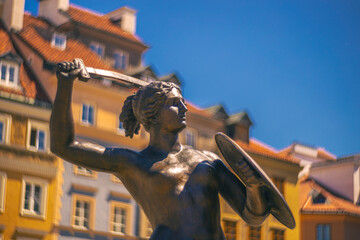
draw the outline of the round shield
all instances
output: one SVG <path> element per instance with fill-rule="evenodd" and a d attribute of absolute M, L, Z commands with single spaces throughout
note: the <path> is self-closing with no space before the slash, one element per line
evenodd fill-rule
<path fill-rule="evenodd" d="M 242 171 L 239 166 L 243 166 L 244 162 L 248 166 L 254 176 L 260 180 L 265 188 L 268 196 L 270 212 L 276 219 L 287 227 L 291 229 L 295 228 L 295 221 L 292 213 L 283 197 L 279 191 L 272 182 L 267 175 L 261 168 L 241 147 L 236 144 L 233 140 L 223 133 L 218 133 L 214 136 L 218 147 L 224 158 L 236 174 L 246 186 L 248 185 L 247 178 Z"/>

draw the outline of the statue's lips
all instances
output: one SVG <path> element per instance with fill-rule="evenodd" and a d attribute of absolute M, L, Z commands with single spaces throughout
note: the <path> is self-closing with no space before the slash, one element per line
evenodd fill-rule
<path fill-rule="evenodd" d="M 185 121 L 186 120 L 186 116 L 184 115 L 180 116 L 179 117 L 180 121 Z"/>

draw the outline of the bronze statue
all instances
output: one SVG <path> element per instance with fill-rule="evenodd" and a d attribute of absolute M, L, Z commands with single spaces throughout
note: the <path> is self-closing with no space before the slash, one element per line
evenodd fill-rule
<path fill-rule="evenodd" d="M 119 148 L 107 148 L 97 145 L 74 141 L 74 128 L 71 105 L 73 82 L 79 75 L 81 70 L 78 61 L 60 63 L 57 73 L 58 87 L 50 123 L 51 137 L 51 150 L 60 157 L 74 164 L 98 171 L 108 172 L 117 176 L 144 211 L 154 230 L 150 239 L 157 240 L 187 240 L 208 239 L 225 240 L 220 221 L 219 193 L 240 216 L 250 225 L 260 225 L 268 215 L 278 209 L 277 205 L 280 200 L 272 200 L 272 194 L 268 194 L 268 185 L 258 173 L 256 167 L 249 165 L 246 159 L 242 159 L 235 167 L 241 175 L 242 182 L 225 166 L 223 162 L 209 153 L 181 145 L 178 139 L 178 135 L 186 126 L 186 114 L 187 108 L 179 87 L 172 83 L 156 82 L 150 84 L 139 89 L 137 93 L 126 99 L 120 118 L 124 125 L 126 135 L 131 137 L 138 132 L 141 123 L 150 134 L 149 146 L 140 152 Z M 295 226 L 293 221 L 286 219 L 282 222 L 292 228 Z M 227 137 L 219 136 L 217 140 L 219 145 L 223 145 Z"/>

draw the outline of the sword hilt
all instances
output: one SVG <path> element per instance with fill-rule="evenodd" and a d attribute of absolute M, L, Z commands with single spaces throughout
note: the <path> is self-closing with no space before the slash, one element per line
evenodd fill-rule
<path fill-rule="evenodd" d="M 90 79 L 90 75 L 86 69 L 86 68 L 83 61 L 79 58 L 75 58 L 74 61 L 75 64 L 79 64 L 81 70 L 79 74 L 78 79 L 81 81 L 86 82 Z"/>

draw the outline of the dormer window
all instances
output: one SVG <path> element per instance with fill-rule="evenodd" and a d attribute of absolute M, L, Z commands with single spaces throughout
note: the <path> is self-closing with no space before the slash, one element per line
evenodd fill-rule
<path fill-rule="evenodd" d="M 118 51 L 114 53 L 114 68 L 116 69 L 125 70 L 127 68 L 128 62 L 128 53 L 122 51 Z"/>
<path fill-rule="evenodd" d="M 101 44 L 97 42 L 92 42 L 90 45 L 90 49 L 100 57 L 103 57 L 104 55 L 104 49 L 105 49 L 104 45 Z"/>
<path fill-rule="evenodd" d="M 19 79 L 19 65 L 18 63 L 4 60 L 0 60 L 0 84 L 3 85 L 11 87 L 18 87 Z"/>
<path fill-rule="evenodd" d="M 66 47 L 66 35 L 64 34 L 56 33 L 56 31 L 53 35 L 52 42 L 52 46 L 61 50 L 64 50 Z"/>

